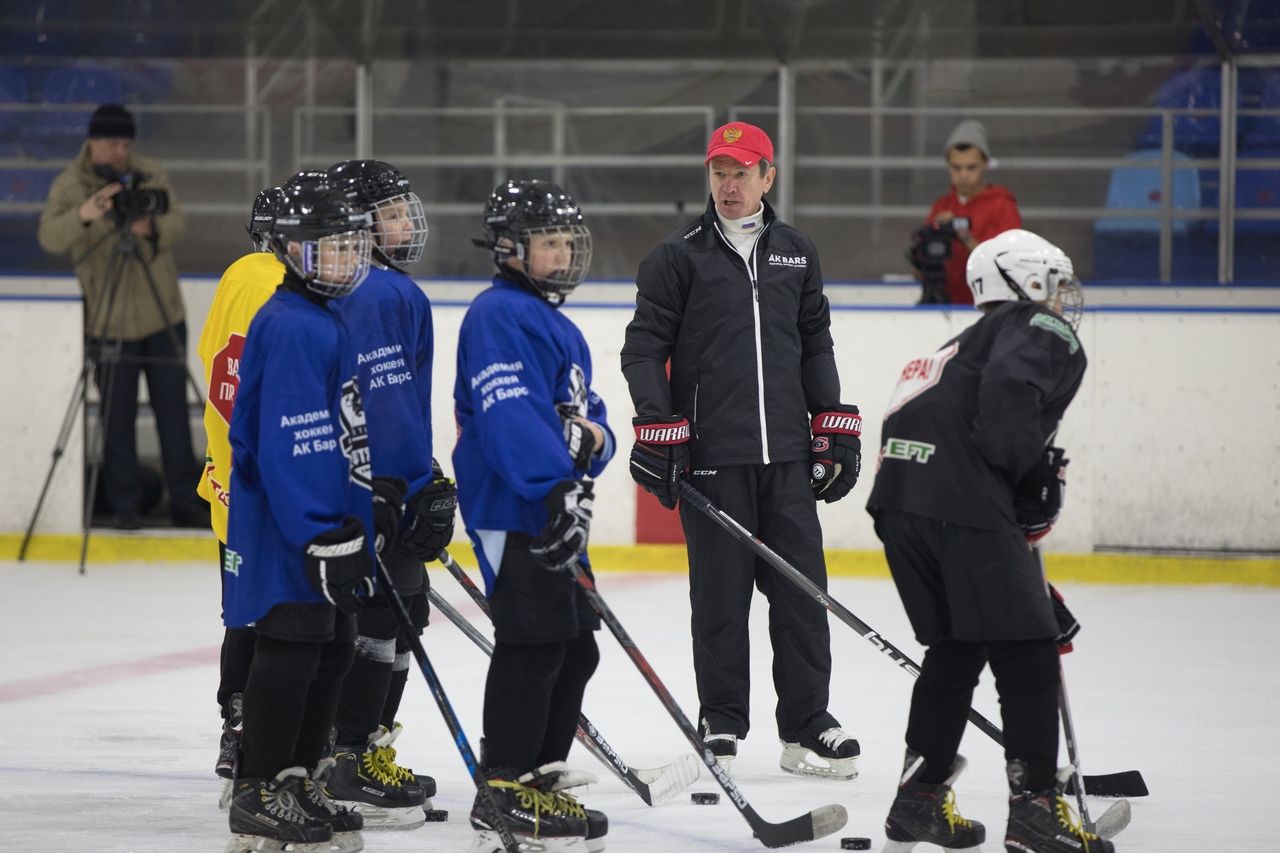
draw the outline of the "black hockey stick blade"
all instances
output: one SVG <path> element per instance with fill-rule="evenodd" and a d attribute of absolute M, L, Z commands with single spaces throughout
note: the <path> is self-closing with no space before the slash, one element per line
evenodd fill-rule
<path fill-rule="evenodd" d="M 818 586 L 725 512 L 717 507 L 686 480 L 680 482 L 681 498 L 706 515 L 735 539 L 769 563 L 787 579 L 805 591 L 829 612 L 869 642 L 891 662 L 914 678 L 919 678 L 919 666 L 900 650 Z M 1147 792 L 1138 771 L 1126 771 L 1112 776 L 1123 777 L 1136 776 L 1137 784 L 1128 778 L 1118 779 L 1115 784 L 1109 785 L 1104 781 L 1111 777 L 1084 775 L 1084 783 L 1088 793 L 1103 796 L 1145 796 Z M 1000 728 L 971 707 L 968 712 L 968 721 L 999 744 L 1003 745 L 1003 734 Z M 1099 793 L 1109 790 L 1114 793 Z"/>
<path fill-rule="evenodd" d="M 519 853 L 520 846 L 505 821 L 458 718 L 444 690 L 443 685 L 429 659 L 418 635 L 412 624 L 407 610 L 380 555 L 376 557 L 378 585 L 385 592 L 402 635 L 407 639 L 414 657 L 478 792 L 485 802 L 493 824 L 506 853 Z"/>
<path fill-rule="evenodd" d="M 654 806 L 671 799 L 697 780 L 699 774 L 698 763 L 693 755 L 684 755 L 672 763 L 658 768 L 648 769 L 633 768 L 624 761 L 585 715 L 580 713 L 575 736 L 582 745 L 648 805 Z M 470 638 L 487 655 L 492 655 L 492 646 L 487 639 L 434 589 L 428 586 L 428 595 L 433 605 Z M 464 588 L 484 613 L 488 614 L 488 602 L 471 579 L 446 551 L 442 551 L 439 559 Z"/>
<path fill-rule="evenodd" d="M 1099 775 L 1084 775 L 1084 785 L 1088 795 L 1106 798 L 1133 798 L 1149 796 L 1149 791 L 1141 772 L 1137 770 L 1131 770 Z M 1074 795 L 1075 791 L 1074 778 L 1068 782 L 1066 793 Z"/>
<path fill-rule="evenodd" d="M 782 823 L 769 822 L 758 815 L 703 741 L 676 701 L 597 590 L 592 579 L 580 564 L 573 564 L 567 569 L 586 594 L 590 603 L 618 641 L 703 762 L 763 845 L 769 848 L 779 848 L 817 839 L 836 832 L 846 824 L 848 816 L 844 806 L 827 805 Z"/>

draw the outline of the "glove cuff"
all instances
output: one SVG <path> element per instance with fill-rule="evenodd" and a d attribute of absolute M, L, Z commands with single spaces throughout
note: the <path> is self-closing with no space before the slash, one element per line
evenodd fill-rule
<path fill-rule="evenodd" d="M 691 434 L 689 421 L 685 418 L 680 417 L 672 419 L 640 418 L 633 419 L 633 424 L 637 441 L 644 444 L 657 445 L 675 445 L 688 443 Z"/>
<path fill-rule="evenodd" d="M 842 406 L 834 409 L 819 412 L 814 415 L 811 422 L 811 433 L 816 434 L 842 434 L 860 437 L 862 426 L 862 418 L 856 406 Z"/>

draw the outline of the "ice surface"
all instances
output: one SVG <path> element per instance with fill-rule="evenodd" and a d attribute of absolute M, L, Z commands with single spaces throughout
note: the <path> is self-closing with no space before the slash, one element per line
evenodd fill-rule
<path fill-rule="evenodd" d="M 173 563 L 91 565 L 83 578 L 69 564 L 0 564 L 0 733 L 0 849 L 18 851 L 220 851 L 227 838 L 226 814 L 215 807 L 220 783 L 213 775 L 220 725 L 214 698 L 220 633 L 217 566 Z M 1065 664 L 1086 773 L 1140 769 L 1153 795 L 1133 802 L 1133 824 L 1117 840 L 1120 851 L 1272 853 L 1280 849 L 1280 812 L 1272 788 L 1280 755 L 1280 674 L 1274 640 L 1280 590 L 1219 587 L 1157 587 L 1060 585 L 1084 628 Z M 801 849 L 838 850 L 840 836 L 870 836 L 877 851 L 901 759 L 903 733 L 912 680 L 841 623 L 831 620 L 835 664 L 831 709 L 862 745 L 861 776 L 852 782 L 801 779 L 779 770 L 764 603 L 758 596 L 753 618 L 753 729 L 734 764 L 734 778 L 758 813 L 779 822 L 830 802 L 847 807 L 847 827 Z M 602 777 L 582 799 L 609 814 L 611 853 L 763 850 L 725 796 L 717 806 L 692 806 L 687 793 L 658 808 L 648 808 L 577 744 L 569 761 Z M 413 670 L 400 716 L 406 731 L 396 746 L 404 763 L 439 779 L 436 807 L 449 810 L 451 820 L 406 833 L 366 833 L 367 851 L 465 851 L 471 835 L 466 819 L 474 789 L 417 669 Z M 690 659 L 686 581 L 678 574 L 607 574 L 599 577 L 600 590 L 692 720 L 697 710 Z M 602 663 L 588 691 L 585 712 L 626 761 L 638 768 L 666 764 L 688 748 L 684 739 L 611 635 L 601 632 Z M 440 616 L 426 629 L 425 642 L 473 745 L 478 743 L 485 657 Z M 970 726 L 961 749 L 971 764 L 956 786 L 961 813 L 990 827 L 987 851 L 1000 851 L 1006 812 L 1002 756 L 991 739 Z M 835 579 L 830 588 L 839 601 L 918 661 L 922 656 L 889 581 Z M 433 583 L 467 616 L 483 626 L 483 618 L 444 570 L 433 572 Z M 984 674 L 976 707 L 998 724 L 999 716 L 989 674 Z M 719 790 L 706 775 L 690 791 Z M 1092 800 L 1095 817 L 1109 801 Z"/>

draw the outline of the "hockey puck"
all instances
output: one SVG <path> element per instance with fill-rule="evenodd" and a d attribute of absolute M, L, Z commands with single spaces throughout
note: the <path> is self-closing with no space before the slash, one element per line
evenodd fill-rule
<path fill-rule="evenodd" d="M 696 792 L 691 794 L 690 798 L 692 803 L 702 805 L 711 805 L 718 804 L 720 797 L 719 793 L 711 792 Z"/>
<path fill-rule="evenodd" d="M 425 809 L 424 811 L 426 822 L 444 822 L 448 821 L 449 815 L 448 810 L 434 809 Z"/>
<path fill-rule="evenodd" d="M 841 849 L 848 850 L 869 850 L 871 847 L 871 839 L 864 837 L 845 837 L 841 839 Z"/>

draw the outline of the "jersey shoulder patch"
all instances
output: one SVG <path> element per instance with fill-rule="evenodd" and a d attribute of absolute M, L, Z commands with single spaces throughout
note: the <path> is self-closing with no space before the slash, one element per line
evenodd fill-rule
<path fill-rule="evenodd" d="M 1029 326 L 1040 328 L 1062 339 L 1068 344 L 1070 354 L 1074 355 L 1080 348 L 1079 341 L 1070 325 L 1062 319 L 1044 312 L 1036 312 L 1029 320 Z"/>

